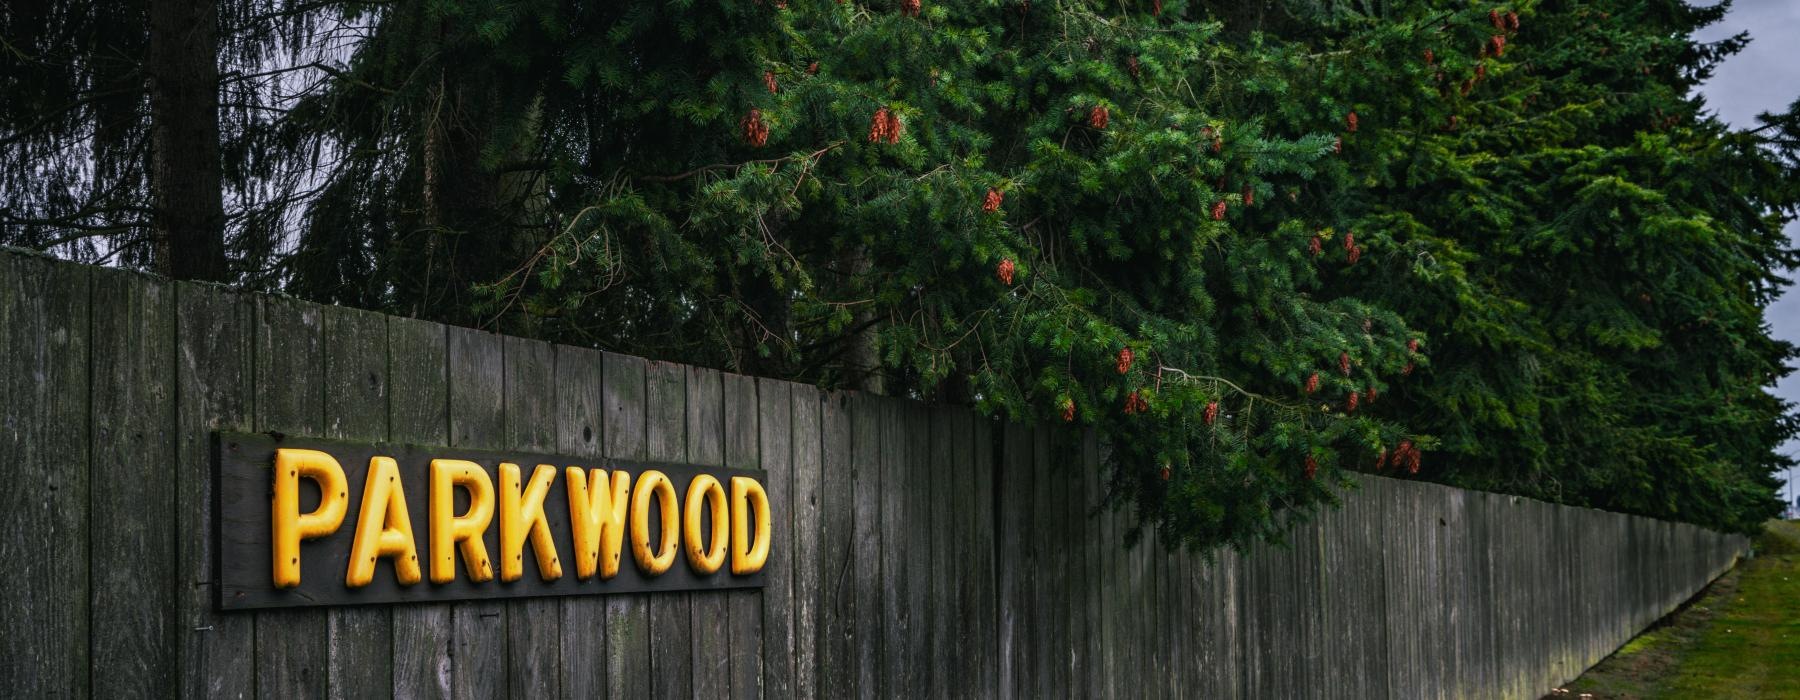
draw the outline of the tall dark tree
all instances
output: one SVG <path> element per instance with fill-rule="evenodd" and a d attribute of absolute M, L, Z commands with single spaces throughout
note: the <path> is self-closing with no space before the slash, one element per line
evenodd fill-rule
<path fill-rule="evenodd" d="M 316 87 L 325 64 L 315 60 L 340 44 L 316 42 L 342 27 L 334 4 L 278 0 L 227 0 L 220 2 L 48 0 L 0 6 L 0 205 L 0 244 L 48 250 L 73 258 L 157 270 L 178 277 L 237 280 L 259 288 L 275 287 L 287 273 L 276 253 L 289 235 L 291 210 L 311 197 L 310 178 L 317 156 L 285 148 L 277 124 L 292 100 Z"/>
<path fill-rule="evenodd" d="M 198 0 L 149 0 L 148 79 L 152 206 L 151 218 L 157 268 L 171 277 L 216 280 L 227 279 L 219 143 L 217 3 Z"/>

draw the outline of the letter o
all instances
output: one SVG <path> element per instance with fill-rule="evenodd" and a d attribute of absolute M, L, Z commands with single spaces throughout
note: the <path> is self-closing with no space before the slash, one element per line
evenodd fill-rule
<path fill-rule="evenodd" d="M 632 495 L 631 506 L 631 531 L 634 556 L 642 570 L 650 576 L 662 575 L 671 567 L 678 553 L 680 540 L 680 526 L 677 499 L 671 482 L 665 474 L 657 470 L 649 470 L 640 475 Z M 649 511 L 652 497 L 656 498 L 659 507 L 662 539 L 658 551 L 652 552 L 650 541 Z"/>
<path fill-rule="evenodd" d="M 712 575 L 723 566 L 728 552 L 730 524 L 725 491 L 720 482 L 712 475 L 700 474 L 693 478 L 685 495 L 683 531 L 688 562 L 697 574 Z M 703 506 L 709 506 L 712 523 L 710 543 L 702 540 L 704 535 L 701 519 Z"/>

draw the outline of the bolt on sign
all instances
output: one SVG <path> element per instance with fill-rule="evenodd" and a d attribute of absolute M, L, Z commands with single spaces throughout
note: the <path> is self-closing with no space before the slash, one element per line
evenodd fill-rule
<path fill-rule="evenodd" d="M 216 435 L 218 604 L 222 610 L 758 587 L 771 544 L 770 511 L 763 471 L 410 445 L 360 443 L 269 434 L 221 433 Z"/>

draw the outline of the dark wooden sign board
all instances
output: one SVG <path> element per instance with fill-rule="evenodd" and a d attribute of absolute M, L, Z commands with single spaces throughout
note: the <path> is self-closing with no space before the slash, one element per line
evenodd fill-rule
<path fill-rule="evenodd" d="M 578 458 L 530 453 L 299 438 L 272 434 L 220 433 L 215 435 L 216 556 L 218 607 L 225 610 L 444 601 L 662 591 L 758 588 L 764 584 L 763 572 L 735 576 L 728 565 L 711 575 L 701 576 L 689 567 L 684 554 L 662 576 L 645 576 L 635 563 L 628 534 L 618 575 L 610 579 L 579 580 L 573 569 L 564 467 L 571 466 L 628 471 L 635 478 L 650 468 L 669 475 L 680 503 L 690 479 L 704 472 L 727 484 L 732 476 L 747 476 L 766 484 L 764 471 L 622 460 Z M 421 563 L 428 554 L 428 472 L 431 459 L 462 459 L 482 465 L 497 486 L 500 462 L 517 463 L 527 476 L 539 463 L 554 466 L 558 472 L 543 506 L 564 571 L 560 579 L 543 581 L 528 545 L 525 549 L 523 577 L 516 581 L 470 582 L 459 556 L 457 580 L 438 585 L 426 580 L 410 586 L 399 585 L 390 559 L 379 560 L 372 583 L 359 589 L 346 586 L 345 577 L 370 458 L 377 455 L 392 457 L 398 464 Z M 313 449 L 328 453 L 344 468 L 349 502 L 343 524 L 333 534 L 300 543 L 301 583 L 296 588 L 278 589 L 273 585 L 271 500 L 275 451 L 279 448 Z M 301 479 L 300 513 L 311 513 L 321 500 L 316 483 Z M 497 517 L 483 535 L 487 549 L 495 557 L 500 552 Z M 467 493 L 457 488 L 456 514 L 467 511 Z M 771 513 L 781 513 L 788 504 L 770 502 Z M 660 528 L 652 527 L 652 538 L 661 538 Z"/>

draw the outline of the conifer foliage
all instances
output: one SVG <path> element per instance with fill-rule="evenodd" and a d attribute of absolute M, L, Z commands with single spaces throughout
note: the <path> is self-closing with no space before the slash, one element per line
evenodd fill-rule
<path fill-rule="evenodd" d="M 1795 350 L 1770 338 L 1762 316 L 1794 258 L 1779 231 L 1795 207 L 1800 116 L 1771 116 L 1765 130 L 1733 132 L 1706 113 L 1691 91 L 1742 39 L 1702 46 L 1689 37 L 1720 15 L 1672 0 L 1493 4 L 1286 2 L 943 0 L 747 0 L 569 3 L 540 0 L 448 0 L 384 5 L 323 3 L 362 36 L 282 118 L 244 128 L 260 159 L 307 171 L 292 195 L 295 230 L 275 283 L 297 295 L 762 375 L 976 406 L 987 415 L 1050 426 L 1065 440 L 1092 429 L 1103 445 L 1111 499 L 1171 546 L 1241 545 L 1271 537 L 1333 497 L 1348 470 L 1425 478 L 1749 531 L 1772 511 L 1776 448 L 1797 426 L 1769 389 Z"/>

